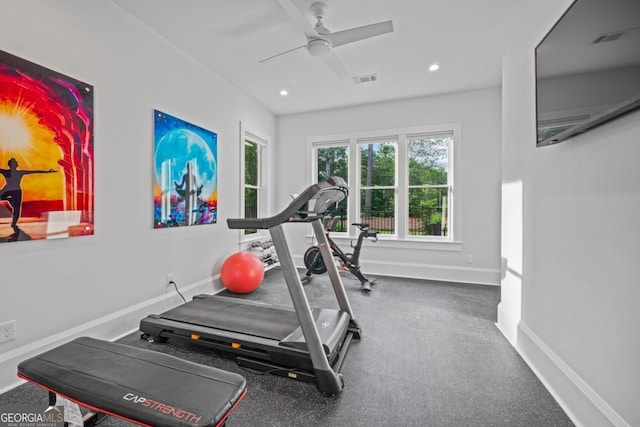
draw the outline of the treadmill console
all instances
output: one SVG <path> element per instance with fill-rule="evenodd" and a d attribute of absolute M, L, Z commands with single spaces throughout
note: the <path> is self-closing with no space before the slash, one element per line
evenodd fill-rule
<path fill-rule="evenodd" d="M 330 177 L 325 181 L 315 184 L 308 187 L 299 195 L 281 212 L 271 217 L 263 218 L 246 218 L 226 219 L 229 229 L 268 229 L 277 225 L 289 222 L 310 222 L 315 219 L 324 217 L 329 213 L 336 209 L 337 204 L 348 196 L 349 188 L 346 182 L 341 177 Z"/>
<path fill-rule="evenodd" d="M 311 190 L 311 196 L 302 207 L 297 210 L 296 215 L 296 220 L 308 221 L 320 217 L 324 217 L 329 213 L 334 211 L 339 203 L 348 196 L 349 188 L 344 179 L 337 177 L 330 177 L 324 182 L 310 186 L 307 190 Z M 305 195 L 306 191 L 291 203 L 296 203 L 296 200 Z"/>

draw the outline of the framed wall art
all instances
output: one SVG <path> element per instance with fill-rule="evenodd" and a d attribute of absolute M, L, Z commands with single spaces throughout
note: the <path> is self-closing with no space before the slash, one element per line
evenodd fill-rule
<path fill-rule="evenodd" d="M 154 110 L 154 228 L 160 228 L 206 224 L 217 223 L 218 196 L 217 185 L 217 134 L 158 110 Z"/>
<path fill-rule="evenodd" d="M 62 238 L 94 234 L 94 208 L 93 86 L 0 50 L 0 242 Z"/>

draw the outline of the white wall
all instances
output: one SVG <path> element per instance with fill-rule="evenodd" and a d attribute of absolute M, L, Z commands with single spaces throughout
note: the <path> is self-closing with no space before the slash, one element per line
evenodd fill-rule
<path fill-rule="evenodd" d="M 638 338 L 640 289 L 640 227 L 637 219 L 640 208 L 640 144 L 640 110 L 554 146 L 535 148 L 534 47 L 572 1 L 543 0 L 535 3 L 519 0 L 512 10 L 506 34 L 509 45 L 503 59 L 503 212 L 521 212 L 521 217 L 503 222 L 503 257 L 506 261 L 499 315 L 499 325 L 578 426 L 640 425 L 640 363 L 640 342 Z"/>
<path fill-rule="evenodd" d="M 462 131 L 461 143 L 457 146 L 456 165 L 458 173 L 454 188 L 463 203 L 455 207 L 460 214 L 461 229 L 457 245 L 435 244 L 394 244 L 381 241 L 374 243 L 366 242 L 361 257 L 364 273 L 411 277 L 419 277 L 455 281 L 494 284 L 499 283 L 500 177 L 500 93 L 499 87 L 447 95 L 413 99 L 278 117 L 278 150 L 276 162 L 279 166 L 276 200 L 282 205 L 289 203 L 289 193 L 298 193 L 312 181 L 311 160 L 307 138 L 312 137 L 365 131 L 447 123 L 460 123 Z M 305 238 L 306 228 L 292 226 L 287 228 L 289 241 L 297 263 L 302 266 L 302 256 L 309 242 Z M 468 254 L 473 256 L 473 264 L 467 264 L 464 257 Z M 338 242 L 348 247 L 349 240 Z"/>
<path fill-rule="evenodd" d="M 77 335 L 85 334 L 112 339 L 137 328 L 139 320 L 146 315 L 178 304 L 181 300 L 165 284 L 165 274 L 171 273 L 188 298 L 195 293 L 210 292 L 217 286 L 216 276 L 225 257 L 238 249 L 238 231 L 227 229 L 226 218 L 239 216 L 239 121 L 255 134 L 271 141 L 275 139 L 276 118 L 270 112 L 153 33 L 109 1 L 67 0 L 63 2 L 2 0 L 0 4 L 0 49 L 93 85 L 95 90 L 95 236 L 49 241 L 0 243 L 0 322 L 17 320 L 17 340 L 0 344 L 0 392 L 16 383 L 16 363 L 28 356 Z M 152 165 L 154 108 L 218 133 L 219 187 L 219 224 L 153 231 Z"/>

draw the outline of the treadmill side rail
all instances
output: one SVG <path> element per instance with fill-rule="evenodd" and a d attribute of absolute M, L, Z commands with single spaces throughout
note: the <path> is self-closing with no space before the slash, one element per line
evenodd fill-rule
<path fill-rule="evenodd" d="M 315 371 L 332 370 L 326 357 L 318 330 L 312 314 L 311 309 L 286 240 L 282 224 L 270 228 L 271 236 L 276 250 L 290 295 L 298 317 L 301 329 L 306 341 L 309 354 Z"/>
<path fill-rule="evenodd" d="M 316 327 L 318 330 L 325 354 L 332 360 L 331 353 L 337 350 L 345 336 L 350 324 L 350 316 L 346 313 L 341 311 L 330 309 L 322 309 L 316 318 Z M 291 348 L 297 348 L 306 351 L 307 345 L 301 328 L 296 328 L 292 333 L 280 341 L 279 345 Z"/>
<path fill-rule="evenodd" d="M 341 278 L 337 268 L 336 263 L 332 262 L 325 263 L 332 287 L 339 304 L 340 309 L 350 315 L 352 327 L 356 338 L 360 338 L 362 331 L 352 309 Z M 311 224 L 323 259 L 330 260 L 334 260 L 327 237 L 320 219 L 315 219 Z"/>

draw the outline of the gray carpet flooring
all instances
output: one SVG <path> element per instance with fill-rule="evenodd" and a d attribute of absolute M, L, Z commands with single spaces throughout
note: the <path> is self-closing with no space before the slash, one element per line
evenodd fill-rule
<path fill-rule="evenodd" d="M 247 378 L 248 394 L 227 420 L 227 427 L 252 426 L 506 426 L 572 426 L 571 421 L 517 353 L 496 328 L 496 309 L 500 296 L 499 287 L 384 277 L 378 278 L 370 294 L 362 293 L 356 280 L 349 274 L 342 276 L 355 314 L 363 330 L 362 338 L 352 344 L 342 370 L 346 387 L 341 395 L 330 397 L 320 394 L 314 385 L 244 369 L 231 360 L 202 347 L 177 341 L 164 344 L 147 343 L 137 332 L 121 339 L 122 343 L 168 353 L 185 359 L 239 373 Z M 268 272 L 262 285 L 253 293 L 245 295 L 225 295 L 259 300 L 272 303 L 292 305 L 280 270 L 276 268 Z M 311 306 L 338 308 L 325 273 L 314 277 L 305 287 Z M 0 396 L 0 405 L 46 402 L 46 392 L 30 384 L 25 384 Z M 127 426 L 131 424 L 111 417 L 101 423 L 105 426 Z"/>

